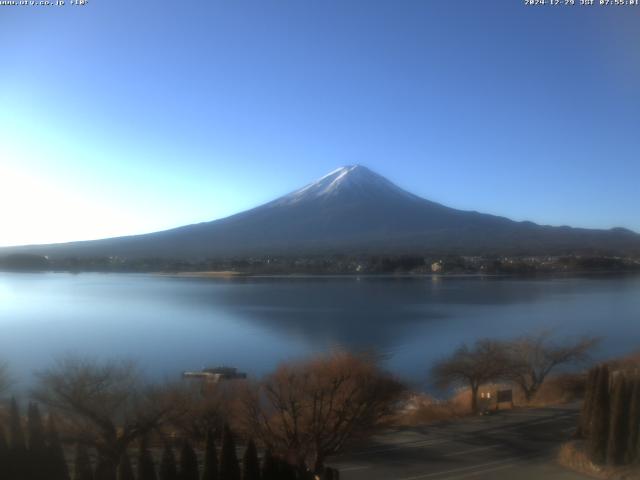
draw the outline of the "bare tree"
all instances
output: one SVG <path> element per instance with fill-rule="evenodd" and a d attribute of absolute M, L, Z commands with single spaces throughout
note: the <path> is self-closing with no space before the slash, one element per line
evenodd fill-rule
<path fill-rule="evenodd" d="M 377 426 L 381 420 L 391 413 L 404 391 L 404 387 L 390 375 L 380 369 L 375 356 L 359 355 L 339 352 L 297 364 L 283 364 L 246 396 L 244 416 L 250 433 L 260 438 L 269 449 L 296 464 L 310 466 L 317 472 L 323 471 L 326 456 L 339 452 L 347 442 Z"/>
<path fill-rule="evenodd" d="M 101 457 L 113 468 L 117 465 L 121 455 L 132 441 L 154 429 L 168 415 L 172 408 L 154 388 L 144 386 L 134 364 L 127 362 L 112 362 L 100 363 L 80 358 L 68 357 L 56 363 L 54 367 L 38 373 L 38 384 L 33 394 L 36 399 L 62 414 L 60 419 L 66 421 L 65 430 L 69 441 L 95 448 Z"/>
<path fill-rule="evenodd" d="M 165 424 L 171 433 L 177 433 L 193 441 L 204 441 L 210 431 L 217 435 L 222 433 L 223 426 L 230 421 L 233 412 L 244 390 L 240 391 L 242 382 L 222 382 L 202 388 L 200 384 L 187 381 L 165 387 L 165 402 L 176 407 L 167 418 Z"/>
<path fill-rule="evenodd" d="M 509 367 L 506 377 L 520 387 L 527 401 L 532 399 L 552 370 L 561 365 L 586 361 L 589 357 L 589 353 L 600 340 L 594 337 L 583 337 L 572 341 L 554 342 L 549 332 L 543 332 L 538 334 L 528 335 L 518 338 L 508 343 Z"/>
<path fill-rule="evenodd" d="M 481 385 L 498 379 L 506 374 L 507 360 L 507 352 L 504 343 L 487 339 L 482 339 L 475 342 L 472 348 L 463 344 L 449 357 L 435 364 L 431 372 L 435 379 L 436 384 L 442 388 L 446 388 L 456 384 L 468 386 L 471 393 L 471 411 L 476 414 L 478 410 L 478 391 Z"/>

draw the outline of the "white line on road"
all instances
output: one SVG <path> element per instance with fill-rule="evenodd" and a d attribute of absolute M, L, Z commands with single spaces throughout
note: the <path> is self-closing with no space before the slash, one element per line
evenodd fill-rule
<path fill-rule="evenodd" d="M 445 439 L 445 438 L 401 443 L 396 445 L 379 448 L 374 447 L 349 454 L 348 456 L 359 456 L 409 449 L 420 448 L 450 443 L 465 443 L 465 439 L 462 437 L 454 438 Z M 506 431 L 511 430 L 515 430 L 522 427 L 522 424 L 510 425 L 508 424 L 501 427 L 498 426 L 492 427 L 498 430 Z M 558 422 L 559 418 L 556 417 L 543 420 L 537 420 L 531 425 L 534 426 L 549 423 Z M 468 436 L 478 432 L 471 431 L 469 432 L 465 432 Z"/>
<path fill-rule="evenodd" d="M 361 470 L 368 469 L 372 467 L 368 465 L 363 465 L 361 466 L 355 466 L 343 468 L 338 468 L 340 472 L 347 472 Z"/>
<path fill-rule="evenodd" d="M 493 449 L 502 446 L 504 446 L 500 444 L 494 444 L 496 445 L 491 445 L 483 447 L 471 449 L 459 452 L 456 452 L 448 454 L 442 455 L 444 457 L 449 457 L 463 455 L 470 453 L 486 450 Z"/>
<path fill-rule="evenodd" d="M 452 477 L 445 477 L 439 480 L 458 480 L 464 478 L 468 478 L 470 477 L 506 469 L 515 467 L 520 463 L 518 462 L 512 463 L 496 467 L 468 473 Z"/>
<path fill-rule="evenodd" d="M 465 440 L 462 435 L 471 435 L 479 433 L 475 431 L 457 433 L 461 436 L 445 439 L 443 438 L 436 440 L 437 439 L 402 443 L 392 446 L 378 448 L 374 447 L 349 454 L 348 456 L 358 456 L 381 453 L 406 449 L 419 448 L 430 446 L 439 445 L 447 443 L 465 443 Z M 519 423 L 514 425 L 507 424 L 502 426 L 493 426 L 492 428 L 498 431 L 516 430 L 522 428 L 522 424 Z M 560 418 L 556 417 L 554 418 L 548 418 L 544 420 L 537 420 L 530 426 L 535 426 L 548 423 L 558 422 Z"/>
<path fill-rule="evenodd" d="M 420 448 L 428 446 L 444 444 L 445 443 L 451 443 L 451 440 L 442 440 L 438 441 L 434 440 L 427 441 L 422 441 L 409 444 L 401 444 L 396 446 L 390 447 L 369 449 L 351 453 L 345 456 L 359 456 L 378 453 L 408 449 L 416 448 Z"/>
<path fill-rule="evenodd" d="M 561 414 L 555 413 L 554 415 L 550 415 L 546 413 L 530 413 L 523 412 L 519 413 L 510 413 L 506 414 L 504 418 L 515 417 L 529 417 L 533 418 L 537 417 L 542 418 L 546 417 L 548 418 L 552 416 L 556 418 L 568 416 L 577 416 L 580 414 L 577 412 L 559 413 Z"/>
<path fill-rule="evenodd" d="M 535 455 L 530 454 L 518 457 L 513 457 L 501 460 L 498 460 L 481 464 L 474 465 L 443 471 L 434 472 L 410 477 L 406 477 L 398 480 L 416 480 L 445 475 L 452 473 L 465 472 L 465 471 L 487 467 L 502 465 L 509 463 L 517 462 L 534 457 Z"/>
<path fill-rule="evenodd" d="M 535 422 L 532 426 L 537 426 L 543 424 L 557 422 L 560 420 L 556 419 L 549 419 L 547 420 L 543 420 Z"/>

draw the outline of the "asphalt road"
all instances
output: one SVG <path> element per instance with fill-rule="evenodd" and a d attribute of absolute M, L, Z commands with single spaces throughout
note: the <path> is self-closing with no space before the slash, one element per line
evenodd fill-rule
<path fill-rule="evenodd" d="M 407 427 L 387 431 L 375 437 L 368 443 L 348 454 L 333 458 L 328 464 L 340 470 L 342 480 L 454 480 L 470 478 L 476 479 L 517 480 L 541 479 L 550 480 L 580 480 L 588 477 L 564 469 L 555 463 L 558 448 L 562 442 L 569 438 L 575 429 L 578 415 L 578 405 L 560 408 L 524 409 L 505 410 L 492 415 L 475 417 L 421 427 Z"/>

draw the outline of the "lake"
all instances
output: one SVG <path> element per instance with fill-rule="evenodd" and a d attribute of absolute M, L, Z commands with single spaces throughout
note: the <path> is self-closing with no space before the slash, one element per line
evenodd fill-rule
<path fill-rule="evenodd" d="M 376 349 L 385 354 L 387 367 L 422 388 L 429 388 L 427 373 L 431 364 L 461 344 L 482 337 L 504 338 L 549 329 L 560 338 L 580 333 L 604 336 L 596 355 L 599 359 L 640 349 L 640 276 L 591 276 L 564 278 L 454 277 L 342 277 L 205 279 L 136 274 L 0 273 L 0 358 L 9 363 L 12 375 L 24 386 L 29 384 L 33 371 L 46 367 L 57 357 L 72 353 L 102 358 L 125 357 L 137 360 L 147 375 L 157 378 L 177 378 L 182 371 L 223 364 L 235 366 L 253 376 L 263 375 L 283 360 L 297 358 L 343 346 L 352 349 Z"/>

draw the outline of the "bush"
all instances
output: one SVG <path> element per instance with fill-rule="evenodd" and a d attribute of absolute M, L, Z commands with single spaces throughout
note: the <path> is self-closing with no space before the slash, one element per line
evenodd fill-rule
<path fill-rule="evenodd" d="M 421 394 L 417 394 L 410 397 L 402 411 L 396 416 L 395 423 L 400 425 L 411 426 L 420 425 L 462 417 L 468 415 L 469 411 L 468 407 L 470 394 L 465 391 L 461 391 L 451 399 L 443 400 L 439 400 L 429 395 Z"/>

